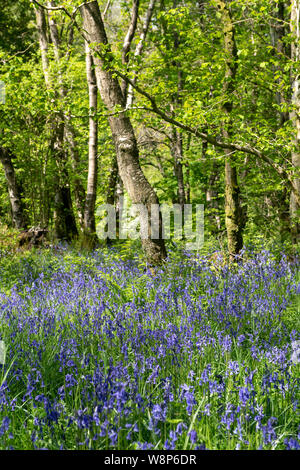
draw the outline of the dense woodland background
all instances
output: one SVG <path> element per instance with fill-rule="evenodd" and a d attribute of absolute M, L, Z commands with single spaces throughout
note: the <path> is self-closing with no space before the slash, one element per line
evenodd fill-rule
<path fill-rule="evenodd" d="M 300 1 L 246 0 L 129 0 L 76 1 L 8 0 L 1 5 L 0 18 L 0 449 L 193 451 L 210 450 L 300 450 L 299 404 L 300 366 L 300 281 L 298 257 L 300 230 L 300 88 Z M 186 250 L 186 240 L 163 240 L 161 219 L 150 227 L 152 205 L 157 203 L 182 207 L 186 204 L 204 204 L 204 245 L 197 251 Z M 123 194 L 128 202 L 142 204 L 141 227 L 156 229 L 156 238 L 139 240 L 100 239 L 99 227 L 107 222 L 98 212 L 102 204 L 113 204 L 119 216 Z M 161 464 L 165 462 L 163 453 L 155 454 Z"/>
<path fill-rule="evenodd" d="M 300 167 L 300 98 L 299 93 L 300 1 L 248 0 L 218 1 L 143 0 L 123 1 L 117 0 L 82 3 L 68 0 L 58 3 L 51 1 L 7 0 L 0 11 L 0 78 L 5 84 L 5 102 L 0 103 L 0 213 L 2 223 L 22 231 L 35 226 L 49 229 L 53 238 L 70 241 L 79 236 L 85 246 L 95 247 L 97 243 L 95 211 L 104 202 L 117 204 L 124 190 L 133 202 L 144 202 L 148 208 L 155 202 L 205 204 L 205 237 L 212 237 L 233 256 L 239 253 L 244 243 L 261 237 L 282 242 L 295 249 L 299 241 Z M 160 239 L 142 242 L 147 259 L 157 264 L 166 256 L 164 241 Z"/>

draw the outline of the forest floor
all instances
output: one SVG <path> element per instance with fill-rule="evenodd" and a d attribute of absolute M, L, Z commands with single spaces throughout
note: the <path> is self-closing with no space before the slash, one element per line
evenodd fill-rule
<path fill-rule="evenodd" d="M 264 449 L 300 449 L 299 407 L 300 357 L 300 333 L 299 270 L 283 256 L 275 256 L 266 251 L 248 252 L 243 263 L 228 266 L 224 263 L 212 263 L 208 256 L 193 256 L 189 253 L 171 254 L 165 265 L 154 272 L 148 271 L 137 255 L 131 258 L 117 248 L 88 254 L 63 246 L 12 254 L 2 253 L 0 263 L 0 449 Z"/>

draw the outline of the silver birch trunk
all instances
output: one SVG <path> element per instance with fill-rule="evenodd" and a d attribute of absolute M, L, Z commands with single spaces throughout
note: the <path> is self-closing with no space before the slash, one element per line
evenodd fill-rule
<path fill-rule="evenodd" d="M 77 211 L 77 214 L 80 226 L 83 226 L 84 213 L 85 191 L 80 179 L 78 172 L 78 168 L 80 163 L 80 157 L 76 142 L 76 133 L 70 117 L 69 113 L 63 110 L 64 128 L 64 139 L 66 139 L 70 153 L 72 170 L 74 174 L 73 178 L 74 198 Z M 68 93 L 64 83 L 63 73 L 61 69 L 61 41 L 59 37 L 58 29 L 52 13 L 48 11 L 50 35 L 54 48 L 54 54 L 58 69 L 57 75 L 59 86 L 59 93 L 62 100 L 66 98 Z M 55 2 L 49 0 L 48 5 L 50 7 L 55 7 Z"/>
<path fill-rule="evenodd" d="M 299 175 L 300 167 L 300 78 L 298 70 L 299 69 L 300 51 L 300 0 L 291 0 L 290 32 L 292 37 L 291 50 L 291 58 L 294 64 L 292 71 L 292 99 L 291 99 L 293 108 L 290 114 L 290 118 L 293 124 L 294 130 L 293 143 L 294 145 L 291 156 L 292 162 L 296 175 L 293 182 L 293 184 L 299 195 L 300 191 L 300 179 Z M 299 241 L 300 235 L 300 216 L 299 212 L 300 208 L 299 201 L 294 191 L 292 190 L 290 200 L 290 216 L 292 225 L 291 228 L 293 239 L 295 242 Z"/>
<path fill-rule="evenodd" d="M 12 218 L 13 224 L 15 228 L 20 229 L 26 230 L 28 227 L 28 218 L 25 212 L 24 204 L 22 200 L 22 188 L 20 184 L 17 180 L 15 171 L 12 159 L 13 156 L 9 149 L 0 147 L 0 160 L 3 166 L 3 167 L 8 188 L 9 197 L 11 208 Z"/>
<path fill-rule="evenodd" d="M 97 86 L 95 72 L 93 65 L 93 61 L 90 49 L 88 43 L 85 43 L 86 63 L 86 73 L 88 86 L 89 102 L 89 134 L 88 157 L 88 175 L 86 196 L 84 214 L 84 235 L 85 241 L 91 249 L 97 245 L 98 239 L 96 234 L 95 215 L 95 208 L 97 188 L 97 161 L 98 139 L 98 122 L 96 112 L 97 114 Z"/>

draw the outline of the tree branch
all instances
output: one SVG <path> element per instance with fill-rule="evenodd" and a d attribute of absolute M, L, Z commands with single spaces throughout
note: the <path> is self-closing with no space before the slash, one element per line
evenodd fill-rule
<path fill-rule="evenodd" d="M 267 155 L 263 152 L 255 148 L 248 145 L 241 145 L 237 143 L 232 143 L 221 141 L 216 138 L 178 121 L 159 108 L 154 97 L 137 85 L 135 80 L 130 79 L 120 71 L 113 69 L 112 72 L 114 73 L 125 81 L 140 94 L 146 98 L 151 104 L 151 108 L 144 108 L 158 115 L 165 121 L 217 147 L 245 153 L 257 157 L 272 167 L 280 177 L 284 179 L 289 188 L 294 192 L 297 202 L 300 206 L 300 194 L 294 180 L 295 176 L 290 176 L 288 172 L 280 165 L 274 161 Z M 74 22 L 74 24 L 84 39 L 91 43 L 83 34 L 82 30 L 75 21 L 75 15 L 79 7 L 75 8 L 72 15 L 63 7 L 54 7 L 50 8 L 42 5 L 36 0 L 30 0 L 30 1 L 47 10 L 63 10 Z M 149 8 L 153 4 L 154 9 L 155 0 L 150 0 Z M 127 102 L 127 105 L 125 109 L 120 111 L 121 112 L 131 109 Z M 100 52 L 94 51 L 96 54 Z"/>
<path fill-rule="evenodd" d="M 127 80 L 130 85 L 140 94 L 148 99 L 151 104 L 151 108 L 145 108 L 145 109 L 158 115 L 167 122 L 206 141 L 211 144 L 217 147 L 245 153 L 257 157 L 272 167 L 280 177 L 284 179 L 291 190 L 295 193 L 297 200 L 300 204 L 300 194 L 295 185 L 293 179 L 283 167 L 274 161 L 267 155 L 263 152 L 255 148 L 248 145 L 243 145 L 236 143 L 224 142 L 197 129 L 186 124 L 184 124 L 178 121 L 159 108 L 154 97 L 140 87 L 125 75 L 118 71 L 114 70 L 114 72 L 124 80 Z"/>
<path fill-rule="evenodd" d="M 110 6 L 112 2 L 112 0 L 108 0 L 106 6 L 102 15 L 102 18 L 105 19 L 107 13 L 109 8 L 110 8 Z"/>
<path fill-rule="evenodd" d="M 35 4 L 41 8 L 42 8 L 48 11 L 56 11 L 60 10 L 64 11 L 67 15 L 68 16 L 72 19 L 73 17 L 66 9 L 65 7 L 61 6 L 46 6 L 42 4 L 36 0 L 30 0 L 30 2 Z"/>
<path fill-rule="evenodd" d="M 140 36 L 140 40 L 136 48 L 134 55 L 135 58 L 141 56 L 144 44 L 149 27 L 150 23 L 153 13 L 156 1 L 157 0 L 150 0 L 149 3 L 147 11 L 145 20 L 143 26 L 142 32 Z M 133 100 L 133 88 L 130 84 L 128 88 L 127 101 L 126 99 L 128 107 L 132 106 Z M 135 70 L 133 81 L 135 84 L 137 80 L 137 78 L 138 72 L 139 71 Z"/>
<path fill-rule="evenodd" d="M 60 10 L 64 12 L 72 21 L 72 22 L 75 26 L 83 38 L 84 38 L 84 36 L 82 32 L 82 28 L 80 28 L 75 19 L 77 11 L 79 8 L 79 6 L 75 8 L 74 9 L 71 15 L 65 7 L 61 6 L 55 6 L 57 7 L 51 6 L 46 6 L 40 3 L 39 1 L 35 0 L 30 0 L 31 3 L 36 5 L 41 8 L 48 11 L 58 11 Z"/>
<path fill-rule="evenodd" d="M 132 41 L 134 37 L 137 25 L 138 14 L 139 8 L 139 0 L 134 0 L 133 3 L 130 24 L 126 35 L 124 41 L 122 51 L 122 63 L 126 65 L 129 61 L 129 53 L 131 46 Z"/>
<path fill-rule="evenodd" d="M 127 33 L 124 40 L 122 51 L 122 62 L 124 65 L 128 65 L 129 61 L 129 54 L 132 42 L 136 31 L 137 25 L 138 16 L 139 8 L 139 0 L 133 0 L 133 4 L 132 8 L 130 25 L 129 26 Z M 126 95 L 128 83 L 124 80 L 121 87 L 124 98 L 126 101 Z"/>

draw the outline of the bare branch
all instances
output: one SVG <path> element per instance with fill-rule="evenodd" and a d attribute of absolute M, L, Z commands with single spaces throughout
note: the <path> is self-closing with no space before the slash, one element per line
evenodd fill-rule
<path fill-rule="evenodd" d="M 140 36 L 140 40 L 136 48 L 134 55 L 135 59 L 141 55 L 146 37 L 149 27 L 153 13 L 156 2 L 156 0 L 150 0 L 147 11 L 145 20 L 143 26 L 142 32 Z M 129 85 L 128 89 L 127 104 L 128 107 L 131 107 L 133 102 L 133 89 L 132 85 Z M 136 70 L 133 78 L 133 82 L 136 83 L 137 79 L 138 71 Z"/>
<path fill-rule="evenodd" d="M 132 41 L 134 37 L 137 25 L 138 14 L 139 8 L 139 0 L 133 0 L 133 4 L 132 8 L 131 19 L 129 27 L 126 35 L 124 41 L 122 51 L 122 60 L 123 64 L 127 64 L 129 61 L 129 54 L 131 46 Z"/>
<path fill-rule="evenodd" d="M 284 179 L 289 188 L 295 193 L 297 200 L 300 204 L 300 194 L 295 185 L 293 178 L 284 168 L 263 152 L 256 148 L 248 145 L 243 145 L 236 143 L 232 143 L 218 140 L 218 139 L 188 125 L 182 123 L 178 121 L 159 108 L 154 97 L 144 90 L 142 89 L 131 80 L 119 71 L 113 71 L 124 80 L 127 80 L 130 85 L 140 94 L 148 99 L 151 104 L 151 108 L 144 108 L 149 111 L 153 112 L 161 117 L 167 122 L 206 141 L 211 144 L 217 147 L 245 153 L 257 157 L 272 167 L 280 177 Z"/>
<path fill-rule="evenodd" d="M 35 4 L 41 8 L 42 8 L 49 11 L 56 11 L 60 10 L 64 11 L 67 15 L 68 16 L 72 19 L 73 19 L 73 15 L 72 15 L 67 11 L 65 7 L 61 6 L 46 6 L 42 4 L 36 0 L 30 0 L 30 2 Z"/>
<path fill-rule="evenodd" d="M 109 8 L 110 8 L 110 6 L 112 2 L 112 0 L 108 0 L 106 6 L 102 15 L 102 18 L 105 19 L 107 13 Z"/>
<path fill-rule="evenodd" d="M 61 6 L 46 6 L 42 4 L 36 0 L 30 0 L 31 3 L 37 5 L 38 7 L 48 11 L 58 11 L 60 10 L 64 12 L 72 21 L 72 22 L 83 38 L 85 39 L 85 37 L 82 30 L 79 26 L 75 19 L 78 8 L 81 6 L 75 7 L 71 15 L 65 7 Z"/>
<path fill-rule="evenodd" d="M 137 25 L 138 16 L 139 8 L 139 0 L 133 0 L 133 3 L 131 15 L 131 19 L 129 27 L 126 35 L 124 41 L 122 51 L 122 63 L 126 66 L 129 62 L 129 54 L 132 42 L 136 31 Z M 122 85 L 121 87 L 124 98 L 126 101 L 127 84 L 128 85 L 126 81 L 123 81 Z"/>

